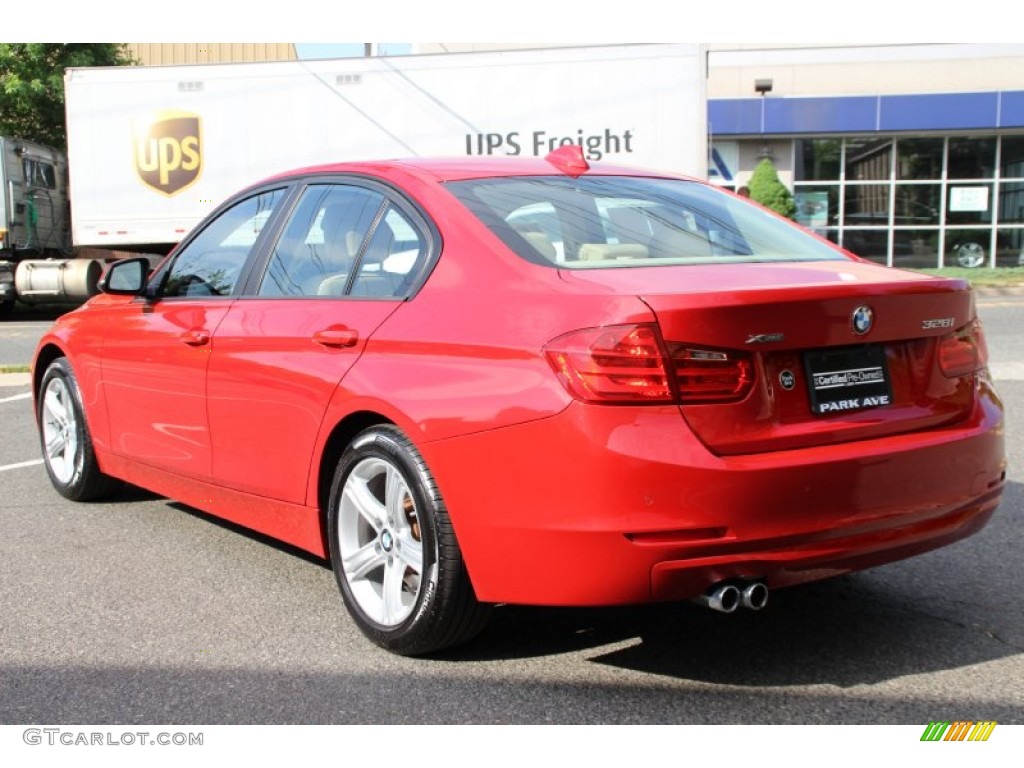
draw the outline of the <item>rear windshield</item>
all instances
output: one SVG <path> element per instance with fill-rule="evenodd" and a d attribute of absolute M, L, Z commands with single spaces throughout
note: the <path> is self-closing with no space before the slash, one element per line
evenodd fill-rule
<path fill-rule="evenodd" d="M 555 176 L 484 179 L 449 183 L 448 189 L 509 247 L 526 260 L 575 269 L 685 264 L 843 260 L 843 256 L 829 245 L 741 199 L 701 183 L 679 180 L 604 176 L 574 178 Z"/>

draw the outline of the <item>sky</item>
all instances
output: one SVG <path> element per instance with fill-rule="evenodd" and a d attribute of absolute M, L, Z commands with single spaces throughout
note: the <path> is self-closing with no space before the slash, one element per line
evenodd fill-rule
<path fill-rule="evenodd" d="M 78 41 L 189 42 L 212 40 L 223 42 L 282 41 L 314 41 L 330 37 L 361 41 L 394 40 L 505 43 L 738 42 L 864 42 L 883 43 L 972 41 L 1019 42 L 1019 25 L 997 21 L 1006 18 L 1006 4 L 992 0 L 972 0 L 971 4 L 943 6 L 881 0 L 859 0 L 855 3 L 784 4 L 753 0 L 717 0 L 713 3 L 631 0 L 627 3 L 597 3 L 592 0 L 517 0 L 513 3 L 484 4 L 465 0 L 390 0 L 376 4 L 346 0 L 323 4 L 322 0 L 249 0 L 243 5 L 196 0 L 177 0 L 153 15 L 136 0 L 47 0 L 47 13 L 12 13 L 5 16 L 2 37 L 13 42 L 72 40 Z M 342 44 L 361 55 L 361 43 Z M 305 47 L 324 43 L 302 42 Z"/>
<path fill-rule="evenodd" d="M 322 59 L 337 58 L 360 57 L 364 55 L 365 43 L 295 43 L 297 56 L 301 59 Z M 374 55 L 402 55 L 410 52 L 411 44 L 407 43 L 371 43 L 374 47 Z"/>

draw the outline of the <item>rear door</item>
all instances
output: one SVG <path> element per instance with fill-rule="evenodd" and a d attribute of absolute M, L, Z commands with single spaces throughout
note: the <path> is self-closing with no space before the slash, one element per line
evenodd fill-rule
<path fill-rule="evenodd" d="M 314 447 L 328 403 L 344 376 L 358 359 L 374 331 L 401 306 L 428 262 L 433 240 L 422 217 L 379 185 L 352 180 L 311 184 L 307 186 L 262 269 L 216 330 L 209 374 L 209 411 L 214 453 L 214 475 L 217 483 L 262 496 L 294 503 L 304 503 Z"/>

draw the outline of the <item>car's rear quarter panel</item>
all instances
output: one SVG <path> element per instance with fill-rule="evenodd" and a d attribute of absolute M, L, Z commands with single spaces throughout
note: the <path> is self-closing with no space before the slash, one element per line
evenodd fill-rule
<path fill-rule="evenodd" d="M 731 578 L 763 578 L 774 588 L 916 554 L 968 534 L 980 527 L 998 504 L 1004 466 L 1001 403 L 984 383 L 972 418 L 954 427 L 846 444 L 739 457 L 715 457 L 685 429 L 677 407 L 587 406 L 578 403 L 552 419 L 425 444 L 423 450 L 445 495 L 479 598 L 489 601 L 544 604 L 593 605 L 694 597 L 716 581 Z"/>

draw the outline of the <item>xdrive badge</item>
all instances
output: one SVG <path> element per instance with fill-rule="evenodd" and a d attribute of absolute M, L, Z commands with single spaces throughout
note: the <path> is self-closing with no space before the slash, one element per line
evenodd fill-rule
<path fill-rule="evenodd" d="M 745 343 L 749 345 L 752 344 L 756 344 L 775 343 L 784 341 L 785 337 L 784 333 L 778 332 L 773 333 L 755 334 L 749 335 Z"/>

